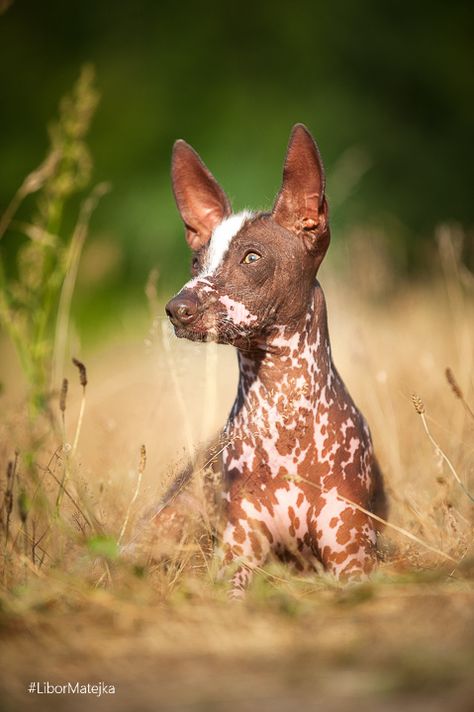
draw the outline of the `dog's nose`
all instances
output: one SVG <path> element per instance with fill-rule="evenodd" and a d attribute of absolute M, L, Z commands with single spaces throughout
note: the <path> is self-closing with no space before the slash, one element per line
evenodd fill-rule
<path fill-rule="evenodd" d="M 178 295 L 169 301 L 165 308 L 167 314 L 174 326 L 187 326 L 197 319 L 199 303 L 196 297 L 191 294 L 184 296 Z"/>

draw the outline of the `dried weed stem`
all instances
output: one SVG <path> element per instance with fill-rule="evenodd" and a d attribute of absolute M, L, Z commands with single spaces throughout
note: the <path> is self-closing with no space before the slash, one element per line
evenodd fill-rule
<path fill-rule="evenodd" d="M 464 396 L 463 392 L 458 383 L 451 368 L 447 367 L 445 370 L 445 373 L 447 381 L 450 386 L 452 391 L 456 398 L 462 402 L 463 406 L 470 417 L 474 420 L 474 412 L 469 405 L 466 400 Z"/>
<path fill-rule="evenodd" d="M 180 385 L 171 351 L 169 335 L 169 326 L 167 322 L 161 321 L 162 333 L 162 338 L 167 364 L 180 414 L 185 435 L 185 441 L 190 459 L 193 455 L 193 442 L 194 440 L 189 415 L 189 411 Z"/>
<path fill-rule="evenodd" d="M 451 473 L 456 481 L 460 486 L 466 496 L 474 503 L 474 498 L 467 489 L 459 477 L 452 463 L 446 454 L 439 445 L 431 433 L 427 423 L 424 404 L 420 397 L 415 394 L 412 394 L 412 401 L 416 411 L 420 417 L 426 434 L 434 448 L 436 453 L 442 458 L 447 465 Z"/>
<path fill-rule="evenodd" d="M 146 464 L 146 449 L 144 443 L 140 450 L 140 458 L 138 470 L 137 481 L 134 493 L 130 501 L 127 509 L 126 516 L 121 529 L 118 540 L 118 545 L 122 544 L 121 543 L 127 527 L 131 511 L 131 509 L 137 498 L 140 490 L 143 474 L 145 470 Z"/>
<path fill-rule="evenodd" d="M 85 409 L 86 397 L 87 373 L 85 365 L 75 357 L 72 361 L 74 365 L 78 368 L 80 380 L 80 384 L 82 387 L 82 394 L 79 415 L 71 452 L 71 456 L 74 457 L 76 451 L 82 427 Z"/>

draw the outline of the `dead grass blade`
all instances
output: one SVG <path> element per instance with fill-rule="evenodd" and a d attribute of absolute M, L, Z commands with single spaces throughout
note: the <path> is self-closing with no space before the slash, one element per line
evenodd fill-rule
<path fill-rule="evenodd" d="M 431 434 L 426 420 L 425 409 L 424 405 L 420 397 L 413 393 L 412 398 L 413 406 L 420 417 L 426 434 L 434 448 L 437 454 L 441 456 L 441 457 L 447 465 L 451 473 L 456 481 L 460 486 L 466 496 L 474 503 L 474 498 L 467 489 L 459 477 L 453 465 L 448 457 Z"/>

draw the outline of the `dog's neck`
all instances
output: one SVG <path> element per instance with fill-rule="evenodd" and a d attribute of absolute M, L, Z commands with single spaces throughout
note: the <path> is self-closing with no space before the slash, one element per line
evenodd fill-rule
<path fill-rule="evenodd" d="M 290 326 L 277 327 L 273 335 L 266 339 L 264 344 L 255 349 L 238 351 L 239 371 L 239 382 L 237 398 L 231 416 L 231 421 L 242 409 L 253 412 L 259 403 L 268 402 L 274 406 L 279 403 L 286 414 L 299 408 L 303 401 L 315 409 L 323 393 L 323 389 L 330 386 L 338 376 L 332 361 L 331 351 L 328 329 L 325 299 L 320 284 L 316 282 L 308 309 L 299 322 Z"/>

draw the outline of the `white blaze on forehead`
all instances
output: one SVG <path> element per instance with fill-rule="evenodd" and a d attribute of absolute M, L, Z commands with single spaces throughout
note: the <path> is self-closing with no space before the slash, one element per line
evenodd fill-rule
<path fill-rule="evenodd" d="M 245 210 L 230 216 L 222 221 L 214 230 L 211 237 L 206 263 L 201 276 L 210 275 L 216 271 L 228 249 L 233 238 L 241 229 L 246 221 L 253 216 L 252 212 Z"/>

